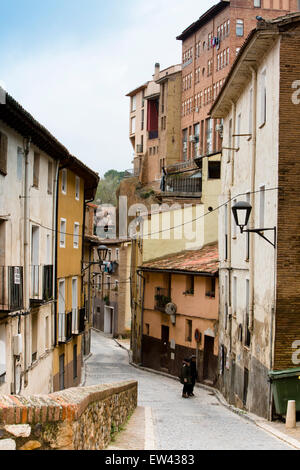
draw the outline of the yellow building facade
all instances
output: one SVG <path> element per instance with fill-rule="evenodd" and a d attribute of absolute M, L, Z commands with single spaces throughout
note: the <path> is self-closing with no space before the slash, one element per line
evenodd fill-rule
<path fill-rule="evenodd" d="M 81 381 L 82 351 L 82 336 L 85 331 L 86 316 L 82 283 L 83 275 L 82 263 L 83 257 L 84 223 L 84 216 L 87 198 L 93 196 L 98 183 L 96 174 L 87 169 L 76 160 L 74 164 L 59 171 L 58 190 L 57 225 L 57 261 L 56 274 L 57 284 L 56 288 L 57 294 L 57 300 L 55 322 L 55 345 L 53 367 L 53 384 L 54 392 L 79 385 Z M 88 194 L 85 188 L 88 187 L 90 193 L 91 181 L 93 185 L 92 193 Z"/>

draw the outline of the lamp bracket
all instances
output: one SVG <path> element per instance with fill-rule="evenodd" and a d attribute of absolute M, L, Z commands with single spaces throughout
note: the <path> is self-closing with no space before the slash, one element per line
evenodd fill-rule
<path fill-rule="evenodd" d="M 241 228 L 241 233 L 257 233 L 260 237 L 264 239 L 275 248 L 276 248 L 277 240 L 277 229 L 275 226 L 274 228 L 270 228 L 252 229 L 247 229 Z M 267 238 L 262 233 L 267 231 L 273 231 L 274 233 L 274 242 L 273 242 Z"/>

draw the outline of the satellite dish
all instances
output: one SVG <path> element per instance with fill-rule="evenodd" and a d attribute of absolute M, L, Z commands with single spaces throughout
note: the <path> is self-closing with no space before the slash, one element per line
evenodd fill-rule
<path fill-rule="evenodd" d="M 165 310 L 166 314 L 171 315 L 175 315 L 177 311 L 177 306 L 173 303 L 169 303 L 168 305 L 167 303 Z"/>

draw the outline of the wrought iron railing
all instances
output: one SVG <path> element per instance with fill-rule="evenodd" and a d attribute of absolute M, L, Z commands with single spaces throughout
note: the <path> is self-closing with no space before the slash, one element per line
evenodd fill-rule
<path fill-rule="evenodd" d="M 44 301 L 48 301 L 52 299 L 53 297 L 53 265 L 47 265 L 43 266 L 43 299 Z"/>
<path fill-rule="evenodd" d="M 168 289 L 159 287 L 158 286 L 155 290 L 155 309 L 161 311 L 165 312 L 165 308 L 167 304 L 171 302 L 171 299 Z"/>
<path fill-rule="evenodd" d="M 202 178 L 185 178 L 167 177 L 166 182 L 166 192 L 187 193 L 201 193 L 202 191 Z"/>
<path fill-rule="evenodd" d="M 72 312 L 68 312 L 70 313 L 59 313 L 58 330 L 58 341 L 61 343 L 65 343 L 71 340 L 73 334 L 72 333 Z"/>
<path fill-rule="evenodd" d="M 18 310 L 23 308 L 23 267 L 13 266 L 0 266 L 0 310 L 5 312 Z"/>

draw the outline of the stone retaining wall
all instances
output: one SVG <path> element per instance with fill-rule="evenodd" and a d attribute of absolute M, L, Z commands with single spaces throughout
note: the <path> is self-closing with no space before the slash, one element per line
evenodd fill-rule
<path fill-rule="evenodd" d="M 48 395 L 40 395 L 28 397 L 0 395 L 0 450 L 103 450 L 110 442 L 112 433 L 122 426 L 137 406 L 137 382 L 131 381 L 114 384 L 102 385 L 80 388 L 74 388 Z"/>

